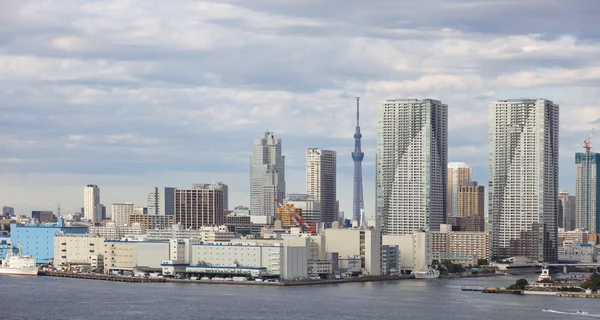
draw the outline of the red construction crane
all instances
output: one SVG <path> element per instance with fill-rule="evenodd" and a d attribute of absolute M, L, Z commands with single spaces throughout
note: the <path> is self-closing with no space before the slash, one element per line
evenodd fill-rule
<path fill-rule="evenodd" d="M 594 134 L 594 128 L 592 128 L 590 132 L 589 136 L 584 142 L 584 150 L 585 148 L 588 152 L 591 148 L 591 144 Z"/>

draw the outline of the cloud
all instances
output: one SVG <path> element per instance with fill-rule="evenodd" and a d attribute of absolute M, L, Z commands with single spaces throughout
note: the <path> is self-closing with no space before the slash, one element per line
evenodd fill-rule
<path fill-rule="evenodd" d="M 5 0 L 0 11 L 0 146 L 1 204 L 14 205 L 23 211 L 54 208 L 55 199 L 71 210 L 81 206 L 81 187 L 89 182 L 103 185 L 103 203 L 129 200 L 144 205 L 145 187 L 160 183 L 184 187 L 193 182 L 223 181 L 230 185 L 232 204 L 248 204 L 248 165 L 252 141 L 268 129 L 283 139 L 289 175 L 288 190 L 302 193 L 305 149 L 312 146 L 338 150 L 339 185 L 350 185 L 356 96 L 361 96 L 361 122 L 365 155 L 364 181 L 367 212 L 374 212 L 372 186 L 377 127 L 377 102 L 390 98 L 437 98 L 449 105 L 449 159 L 473 164 L 477 180 L 487 182 L 487 116 L 489 100 L 541 96 L 561 104 L 561 186 L 571 189 L 574 181 L 571 155 L 598 120 L 600 32 L 595 26 L 600 10 L 594 0 L 584 0 L 573 6 L 559 0 L 495 1 L 455 0 L 398 1 L 382 0 L 367 4 L 362 1 L 236 0 L 202 1 L 82 0 L 21 1 Z M 338 193 L 343 211 L 351 212 L 351 190 L 341 186 Z M 127 190 L 131 180 L 140 184 Z M 60 190 L 52 187 L 62 179 Z M 17 183 L 18 191 L 8 190 Z"/>

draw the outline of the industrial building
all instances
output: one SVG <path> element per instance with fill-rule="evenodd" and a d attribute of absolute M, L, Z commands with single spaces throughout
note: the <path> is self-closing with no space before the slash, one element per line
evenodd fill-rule
<path fill-rule="evenodd" d="M 398 246 L 401 257 L 400 255 L 400 268 L 397 272 L 408 273 L 427 269 L 430 266 L 433 259 L 430 253 L 429 237 L 429 233 L 422 231 L 400 236 L 394 235 L 386 235 L 382 236 L 382 246 Z"/>
<path fill-rule="evenodd" d="M 50 263 L 54 257 L 54 237 L 57 232 L 62 232 L 66 234 L 83 234 L 87 233 L 88 227 L 68 227 L 64 226 L 64 220 L 60 217 L 57 223 L 47 224 L 39 224 L 33 223 L 25 225 L 11 224 L 11 243 L 22 247 L 22 254 L 33 256 L 38 264 Z"/>
<path fill-rule="evenodd" d="M 352 263 L 358 259 L 358 272 L 367 275 L 381 275 L 381 236 L 378 230 L 370 229 L 338 229 L 332 228 L 323 230 L 326 242 L 326 252 L 331 253 L 338 253 L 340 271 L 352 269 Z"/>
<path fill-rule="evenodd" d="M 54 258 L 53 265 L 56 267 L 65 266 L 73 264 L 84 265 L 91 265 L 92 257 L 104 254 L 104 238 L 97 236 L 90 236 L 86 234 L 66 234 L 63 232 L 55 234 L 54 241 Z"/>
<path fill-rule="evenodd" d="M 247 272 L 251 275 L 251 270 L 257 270 L 253 268 L 262 268 L 264 275 L 277 276 L 283 279 L 304 278 L 308 276 L 307 270 L 308 250 L 306 247 L 301 247 L 285 246 L 281 243 L 267 244 L 250 243 L 210 243 L 196 244 L 192 245 L 192 259 L 191 264 L 186 271 L 207 272 L 214 269 L 225 268 L 242 272 Z"/>
<path fill-rule="evenodd" d="M 104 240 L 104 273 L 111 273 L 127 271 L 145 270 L 158 271 L 162 270 L 162 262 L 169 259 L 169 241 L 138 241 L 116 240 Z"/>

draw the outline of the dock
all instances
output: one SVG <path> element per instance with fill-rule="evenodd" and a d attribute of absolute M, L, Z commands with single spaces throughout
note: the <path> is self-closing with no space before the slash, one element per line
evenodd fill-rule
<path fill-rule="evenodd" d="M 114 281 L 119 282 L 142 283 L 149 283 L 166 282 L 164 278 L 150 278 L 132 277 L 128 277 L 113 275 L 94 274 L 88 273 L 79 273 L 57 272 L 42 271 L 37 275 L 44 276 L 82 279 L 93 280 Z"/>
<path fill-rule="evenodd" d="M 562 297 L 581 298 L 600 298 L 600 294 L 596 293 L 597 294 L 591 293 L 571 292 L 560 292 L 556 294 L 558 295 L 556 296 Z"/>
<path fill-rule="evenodd" d="M 241 281 L 194 280 L 184 279 L 162 278 L 148 278 L 98 274 L 86 273 L 51 272 L 47 271 L 43 271 L 38 274 L 44 276 L 81 279 L 110 281 L 136 283 L 157 283 L 162 282 L 186 284 L 214 284 L 237 285 L 274 286 L 295 286 L 320 285 L 350 283 L 392 281 L 410 279 L 414 279 L 414 275 L 380 276 L 368 276 L 356 278 L 333 279 L 313 280 L 287 281 L 275 282 Z"/>

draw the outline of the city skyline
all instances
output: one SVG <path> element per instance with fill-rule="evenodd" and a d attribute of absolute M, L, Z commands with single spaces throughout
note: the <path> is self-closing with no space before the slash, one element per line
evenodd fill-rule
<path fill-rule="evenodd" d="M 287 193 L 303 193 L 305 148 L 314 147 L 337 151 L 340 155 L 352 152 L 352 143 L 348 138 L 354 131 L 354 97 L 361 96 L 364 198 L 367 217 L 374 214 L 374 166 L 377 101 L 399 97 L 435 97 L 454 107 L 449 113 L 449 161 L 464 161 L 473 167 L 473 179 L 487 187 L 487 104 L 499 98 L 540 97 L 561 103 L 560 187 L 575 193 L 574 152 L 582 151 L 581 142 L 597 121 L 599 92 L 595 87 L 600 80 L 596 61 L 600 42 L 586 15 L 596 7 L 583 5 L 568 9 L 558 25 L 550 19 L 532 19 L 528 12 L 550 13 L 547 8 L 568 6 L 555 0 L 542 7 L 532 1 L 493 3 L 446 1 L 424 7 L 422 3 L 406 3 L 400 13 L 391 2 L 382 2 L 375 10 L 364 3 L 346 7 L 337 3 L 317 5 L 315 9 L 299 2 L 264 7 L 249 3 L 195 3 L 183 1 L 165 16 L 165 11 L 134 1 L 111 6 L 109 2 L 72 1 L 69 5 L 41 6 L 47 11 L 23 10 L 22 3 L 13 2 L 0 13 L 6 23 L 0 69 L 5 120 L 2 127 L 3 156 L 0 160 L 0 205 L 14 207 L 19 215 L 36 210 L 54 210 L 60 202 L 63 214 L 77 211 L 82 205 L 80 188 L 91 183 L 102 186 L 102 204 L 130 201 L 139 206 L 146 204 L 147 188 L 154 185 L 181 187 L 204 181 L 222 181 L 230 186 L 230 206 L 249 205 L 248 141 L 267 128 L 285 140 Z M 352 159 L 338 158 L 338 194 L 341 212 L 352 213 Z M 416 19 L 413 10 L 437 19 Z M 139 20 L 155 22 L 161 31 L 156 33 L 153 24 L 137 24 Z M 239 21 L 245 32 L 238 38 L 239 26 L 227 21 Z M 341 7 L 332 18 L 321 14 Z M 510 15 L 512 21 L 496 18 L 503 14 Z M 117 12 L 133 12 L 125 17 Z M 168 36 L 177 33 L 181 39 Z"/>

